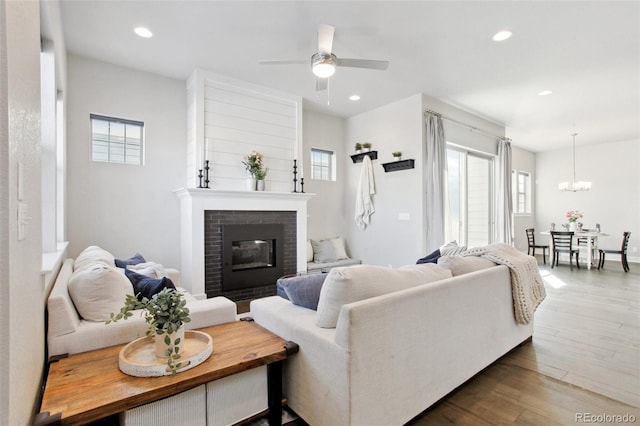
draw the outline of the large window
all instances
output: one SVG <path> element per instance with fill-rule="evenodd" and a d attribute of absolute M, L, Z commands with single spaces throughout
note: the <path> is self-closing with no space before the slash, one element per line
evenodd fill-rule
<path fill-rule="evenodd" d="M 493 189 L 493 161 L 492 157 L 469 151 L 450 145 L 447 149 L 448 184 L 448 201 L 449 211 L 445 235 L 447 241 L 457 240 L 458 244 L 473 247 L 486 245 L 492 242 L 493 218 L 492 211 Z"/>
<path fill-rule="evenodd" d="M 331 151 L 312 148 L 311 151 L 311 161 L 312 179 L 330 181 L 335 180 L 335 164 L 334 153 Z"/>
<path fill-rule="evenodd" d="M 91 114 L 92 136 L 92 157 L 93 161 L 107 162 L 124 164 L 141 165 L 143 162 L 143 146 L 144 126 L 143 122 L 103 116 Z"/>
<path fill-rule="evenodd" d="M 530 173 L 516 170 L 512 170 L 512 188 L 513 210 L 513 214 L 531 214 L 531 178 Z"/>

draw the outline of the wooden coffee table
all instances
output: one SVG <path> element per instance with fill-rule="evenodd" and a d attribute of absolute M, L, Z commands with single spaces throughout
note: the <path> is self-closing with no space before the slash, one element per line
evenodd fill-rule
<path fill-rule="evenodd" d="M 209 334 L 213 339 L 213 354 L 200 365 L 172 376 L 140 378 L 123 374 L 118 367 L 118 354 L 125 344 L 73 355 L 51 363 L 47 379 L 40 411 L 34 424 L 53 424 L 72 425 L 89 423 L 152 402 L 165 398 L 210 382 L 267 364 L 269 425 L 281 425 L 282 389 L 282 363 L 289 355 L 298 352 L 298 344 L 288 342 L 251 321 L 237 321 L 198 330 Z"/>

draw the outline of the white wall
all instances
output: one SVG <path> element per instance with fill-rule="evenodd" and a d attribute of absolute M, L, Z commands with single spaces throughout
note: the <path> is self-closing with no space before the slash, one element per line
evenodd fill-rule
<path fill-rule="evenodd" d="M 317 240 L 344 235 L 347 228 L 343 220 L 345 209 L 343 203 L 344 185 L 346 176 L 345 171 L 347 151 L 344 140 L 345 122 L 343 118 L 328 115 L 313 111 L 305 110 L 303 114 L 303 151 L 305 192 L 316 194 L 308 201 L 308 238 Z M 336 158 L 336 181 L 311 180 L 310 152 L 312 148 L 333 151 Z"/>
<path fill-rule="evenodd" d="M 587 228 L 594 228 L 596 223 L 600 223 L 602 231 L 613 235 L 607 238 L 603 237 L 599 238 L 599 247 L 619 249 L 623 231 L 632 232 L 629 247 L 629 257 L 640 262 L 639 254 L 631 249 L 640 247 L 640 175 L 637 168 L 640 163 L 640 140 L 633 140 L 620 142 L 606 143 L 576 147 L 576 180 L 590 180 L 593 186 L 589 192 L 560 192 L 557 185 L 562 181 L 572 180 L 572 157 L 571 148 L 545 152 L 536 154 L 536 230 L 547 230 L 551 222 L 556 223 L 556 228 L 567 221 L 564 215 L 568 210 L 579 209 L 584 215 L 582 221 Z"/>
<path fill-rule="evenodd" d="M 185 82 L 125 68 L 77 56 L 68 56 L 68 221 L 69 255 L 75 256 L 88 245 L 98 245 L 110 251 L 117 257 L 128 257 L 139 251 L 148 259 L 173 267 L 180 265 L 180 215 L 178 198 L 172 191 L 185 185 L 187 96 Z M 143 166 L 138 166 L 92 162 L 91 157 L 91 138 L 90 113 L 139 120 L 145 122 L 145 161 Z"/>
<path fill-rule="evenodd" d="M 347 240 L 353 256 L 368 264 L 400 266 L 413 263 L 424 255 L 423 180 L 423 142 L 422 99 L 421 95 L 416 95 L 365 113 L 348 118 L 346 123 L 345 154 L 342 160 L 345 166 L 344 221 L 347 228 Z M 373 200 L 375 211 L 371 217 L 371 224 L 364 230 L 359 230 L 354 221 L 356 193 L 362 163 L 353 164 L 349 155 L 354 153 L 353 145 L 357 142 L 372 142 L 372 150 L 378 151 L 378 159 L 373 161 L 373 167 L 376 190 Z M 381 164 L 393 161 L 392 151 L 401 151 L 404 159 L 415 159 L 415 169 L 385 173 Z M 398 220 L 401 213 L 408 214 L 409 220 Z"/>
<path fill-rule="evenodd" d="M 31 1 L 27 2 L 3 1 L 0 6 L 0 132 L 0 319 L 3 325 L 0 329 L 0 338 L 4 344 L 0 345 L 0 423 L 9 425 L 30 424 L 44 364 L 44 289 L 40 271 L 42 263 L 40 148 L 40 19 L 39 2 Z M 30 218 L 25 239 L 18 240 L 16 216 L 19 202 L 26 205 Z M 17 162 L 24 164 L 23 194 L 19 201 L 17 175 Z"/>

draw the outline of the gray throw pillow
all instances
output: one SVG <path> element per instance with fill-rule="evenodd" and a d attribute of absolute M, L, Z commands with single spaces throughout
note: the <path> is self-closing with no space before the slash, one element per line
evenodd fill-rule
<path fill-rule="evenodd" d="M 290 300 L 293 304 L 317 311 L 317 308 L 321 289 L 327 275 L 324 272 L 319 274 L 312 274 L 287 278 L 281 278 L 277 280 L 277 294 L 284 297 L 282 291 L 286 295 L 286 299 Z"/>

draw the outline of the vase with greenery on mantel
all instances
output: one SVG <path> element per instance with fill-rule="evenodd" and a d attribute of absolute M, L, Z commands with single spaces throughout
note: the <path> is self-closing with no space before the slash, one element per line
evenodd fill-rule
<path fill-rule="evenodd" d="M 261 168 L 255 171 L 255 177 L 257 180 L 257 185 L 256 187 L 257 191 L 264 191 L 265 189 L 265 180 L 268 170 L 267 168 Z"/>
<path fill-rule="evenodd" d="M 400 161 L 402 156 L 402 152 L 398 151 L 394 151 L 396 152 L 392 152 L 392 155 L 396 161 Z"/>
<path fill-rule="evenodd" d="M 144 310 L 145 321 L 149 324 L 147 335 L 153 335 L 155 339 L 156 356 L 160 358 L 166 358 L 168 370 L 173 374 L 183 366 L 180 361 L 184 340 L 184 324 L 190 322 L 189 310 L 186 306 L 186 301 L 181 293 L 173 288 L 164 288 L 158 293 L 154 294 L 151 298 L 143 297 L 139 300 L 135 295 L 127 295 L 123 306 L 118 314 L 111 313 L 106 325 L 123 319 L 125 320 L 133 316 L 133 311 L 140 309 Z"/>
<path fill-rule="evenodd" d="M 258 183 L 261 179 L 263 182 L 267 172 L 263 162 L 264 158 L 263 154 L 262 154 L 254 150 L 242 159 L 242 163 L 250 175 L 247 182 L 247 190 L 252 191 L 256 191 Z M 264 189 L 264 181 L 260 186 Z"/>

